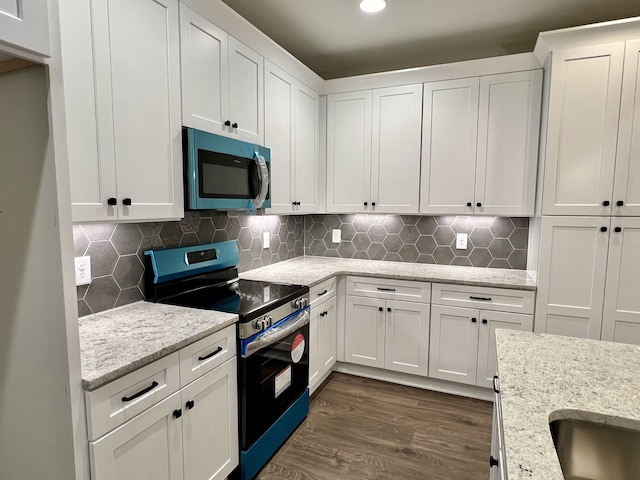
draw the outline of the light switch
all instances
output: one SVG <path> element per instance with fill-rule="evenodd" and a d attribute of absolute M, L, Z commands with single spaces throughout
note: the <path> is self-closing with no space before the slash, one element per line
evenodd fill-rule
<path fill-rule="evenodd" d="M 332 232 L 332 243 L 340 243 L 341 241 L 341 230 L 339 229 L 333 229 Z"/>
<path fill-rule="evenodd" d="M 467 249 L 467 239 L 468 235 L 465 233 L 458 233 L 456 237 L 456 249 L 460 249 L 464 250 Z"/>

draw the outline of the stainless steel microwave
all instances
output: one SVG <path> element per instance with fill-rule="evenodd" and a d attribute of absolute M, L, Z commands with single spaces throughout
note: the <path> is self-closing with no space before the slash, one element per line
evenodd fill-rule
<path fill-rule="evenodd" d="M 271 206 L 270 193 L 270 150 L 265 147 L 191 128 L 184 127 L 183 132 L 184 166 L 186 207 L 190 210 L 240 210 L 253 211 Z"/>

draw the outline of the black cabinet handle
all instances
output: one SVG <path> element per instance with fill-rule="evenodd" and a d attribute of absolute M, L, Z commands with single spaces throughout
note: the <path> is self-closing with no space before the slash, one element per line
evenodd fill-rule
<path fill-rule="evenodd" d="M 376 206 L 376 202 L 372 202 L 372 207 L 375 207 Z"/>
<path fill-rule="evenodd" d="M 604 226 L 600 228 L 600 231 L 603 232 L 607 232 L 608 228 L 605 226 Z"/>
<path fill-rule="evenodd" d="M 391 312 L 393 310 L 389 307 L 387 307 L 387 312 Z"/>
<path fill-rule="evenodd" d="M 325 311 L 320 315 L 324 316 L 328 315 L 328 311 Z"/>
<path fill-rule="evenodd" d="M 620 233 L 622 230 L 622 228 L 620 227 L 615 227 L 614 230 L 616 233 Z"/>
<path fill-rule="evenodd" d="M 620 200 L 616 202 L 616 205 L 620 207 L 624 205 L 624 201 Z"/>
<path fill-rule="evenodd" d="M 395 292 L 396 290 L 395 288 L 391 288 L 377 287 L 378 291 L 391 292 Z"/>
<path fill-rule="evenodd" d="M 316 295 L 321 296 L 322 296 L 326 294 L 327 292 L 328 294 L 328 290 L 323 290 L 325 291 L 320 292 Z"/>
<path fill-rule="evenodd" d="M 471 319 L 472 323 L 476 323 L 477 321 L 478 320 L 474 317 L 472 318 Z"/>
<path fill-rule="evenodd" d="M 478 207 L 482 207 L 482 203 L 481 202 L 477 202 L 476 205 Z"/>
<path fill-rule="evenodd" d="M 499 461 L 492 456 L 490 456 L 490 458 L 489 463 L 490 467 L 498 466 L 499 465 Z"/>
<path fill-rule="evenodd" d="M 198 360 L 202 361 L 210 358 L 218 354 L 223 351 L 223 347 L 219 346 L 216 350 L 207 355 L 198 357 Z"/>
<path fill-rule="evenodd" d="M 364 206 L 368 206 L 368 202 L 364 202 Z"/>
<path fill-rule="evenodd" d="M 468 297 L 472 300 L 485 301 L 490 301 L 493 299 L 490 297 L 482 297 L 474 296 L 470 296 Z"/>
<path fill-rule="evenodd" d="M 131 206 L 132 204 L 132 199 L 130 198 L 124 198 L 122 202 L 124 206 Z"/>
<path fill-rule="evenodd" d="M 485 324 L 485 326 L 488 322 L 488 320 L 486 319 L 482 319 L 482 324 Z"/>
<path fill-rule="evenodd" d="M 602 205 L 605 206 L 605 207 L 610 205 L 610 201 L 606 200 L 602 202 Z"/>
<path fill-rule="evenodd" d="M 301 202 L 297 201 L 295 201 L 291 203 L 295 206 L 297 206 L 301 205 Z"/>
<path fill-rule="evenodd" d="M 379 307 L 379 311 L 382 312 L 383 311 L 383 307 Z"/>
<path fill-rule="evenodd" d="M 107 199 L 107 203 L 109 206 L 113 206 L 117 205 L 117 199 L 115 197 L 111 197 Z"/>
<path fill-rule="evenodd" d="M 231 122 L 228 120 L 227 119 L 224 123 L 225 126 L 229 127 L 231 126 Z"/>
<path fill-rule="evenodd" d="M 126 396 L 122 397 L 121 401 L 125 402 L 128 402 L 140 397 L 147 393 L 151 391 L 159 385 L 157 381 L 153 381 L 151 385 L 148 387 L 128 397 Z"/>
<path fill-rule="evenodd" d="M 189 410 L 195 407 L 195 402 L 194 400 L 190 400 L 186 402 L 186 408 Z"/>
<path fill-rule="evenodd" d="M 467 202 L 466 205 L 468 207 L 472 207 L 472 202 Z"/>
<path fill-rule="evenodd" d="M 234 122 L 232 125 L 232 128 L 237 129 L 238 127 L 238 123 Z"/>
<path fill-rule="evenodd" d="M 495 393 L 500 393 L 499 382 L 499 377 L 496 375 L 494 375 L 493 380 L 493 388 Z"/>
<path fill-rule="evenodd" d="M 173 411 L 173 414 L 174 418 L 178 419 L 179 418 L 182 416 L 182 409 L 177 409 Z"/>

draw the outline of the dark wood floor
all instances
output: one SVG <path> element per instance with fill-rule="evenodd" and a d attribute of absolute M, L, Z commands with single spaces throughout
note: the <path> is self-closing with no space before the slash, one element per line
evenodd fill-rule
<path fill-rule="evenodd" d="M 313 396 L 308 417 L 259 475 L 258 480 L 285 479 L 349 480 L 394 479 L 449 480 L 487 480 L 489 473 L 488 459 L 490 452 L 492 403 L 449 395 L 337 373 L 333 373 L 322 389 Z"/>

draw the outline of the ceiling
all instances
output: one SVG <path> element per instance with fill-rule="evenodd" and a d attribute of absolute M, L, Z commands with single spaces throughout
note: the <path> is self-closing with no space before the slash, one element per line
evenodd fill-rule
<path fill-rule="evenodd" d="M 359 0 L 222 0 L 228 5 L 325 79 L 481 58 L 533 51 L 538 32 L 636 16 L 640 16 L 640 0 L 388 0 L 388 7 L 379 14 L 366 14 L 358 9 Z"/>

